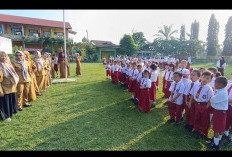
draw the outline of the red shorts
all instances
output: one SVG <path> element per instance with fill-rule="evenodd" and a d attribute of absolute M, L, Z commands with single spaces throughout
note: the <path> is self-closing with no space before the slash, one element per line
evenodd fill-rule
<path fill-rule="evenodd" d="M 219 133 L 220 133 L 225 131 L 226 121 L 226 111 L 217 110 L 213 108 L 212 110 L 213 112 L 213 116 L 212 120 L 213 124 L 212 123 L 213 127 L 213 131 Z"/>
<path fill-rule="evenodd" d="M 227 114 L 226 125 L 225 130 L 229 130 L 229 129 L 232 125 L 232 107 L 230 104 L 228 107 Z"/>
<path fill-rule="evenodd" d="M 110 70 L 106 70 L 106 76 L 111 76 L 111 71 Z"/>

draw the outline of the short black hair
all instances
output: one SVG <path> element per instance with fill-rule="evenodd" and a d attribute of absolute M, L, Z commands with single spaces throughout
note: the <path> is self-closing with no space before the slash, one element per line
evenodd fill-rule
<path fill-rule="evenodd" d="M 158 67 L 154 64 L 153 64 L 149 67 L 153 70 L 156 70 L 157 68 Z"/>
<path fill-rule="evenodd" d="M 149 75 L 149 71 L 148 70 L 144 70 L 143 73 L 144 75 L 144 73 L 148 73 Z"/>
<path fill-rule="evenodd" d="M 177 71 L 173 73 L 173 75 L 177 75 L 181 78 L 182 77 L 182 73 Z"/>
<path fill-rule="evenodd" d="M 214 67 L 210 67 L 209 69 L 208 67 L 208 70 L 213 71 L 214 74 L 216 74 L 218 70 Z"/>
<path fill-rule="evenodd" d="M 140 64 L 138 64 L 137 67 L 142 67 L 142 65 Z"/>
<path fill-rule="evenodd" d="M 175 71 L 175 65 L 171 63 L 170 65 L 169 63 L 169 67 L 173 67 L 173 71 Z"/>
<path fill-rule="evenodd" d="M 205 70 L 205 68 L 201 68 L 198 70 Z"/>
<path fill-rule="evenodd" d="M 217 77 L 215 80 L 215 84 L 216 82 L 222 84 L 224 89 L 224 87 L 226 87 L 228 82 L 226 77 L 222 76 Z"/>
<path fill-rule="evenodd" d="M 201 75 L 200 70 L 194 70 L 191 72 L 195 72 L 199 78 Z"/>
<path fill-rule="evenodd" d="M 209 71 L 207 70 L 203 72 L 202 75 L 203 76 L 211 76 L 211 80 L 213 78 L 213 74 Z"/>
<path fill-rule="evenodd" d="M 220 74 L 222 73 L 218 71 L 216 74 L 216 77 L 223 76 Z"/>

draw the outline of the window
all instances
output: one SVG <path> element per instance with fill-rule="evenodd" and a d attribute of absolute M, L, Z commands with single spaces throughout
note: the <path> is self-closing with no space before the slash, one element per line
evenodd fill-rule
<path fill-rule="evenodd" d="M 34 36 L 38 37 L 39 35 L 38 30 L 29 30 L 29 36 Z"/>
<path fill-rule="evenodd" d="M 51 32 L 49 31 L 44 31 L 43 34 L 43 36 L 47 36 L 50 37 L 51 36 Z"/>
<path fill-rule="evenodd" d="M 55 32 L 55 37 L 63 37 L 64 35 L 64 33 L 62 32 Z"/>
<path fill-rule="evenodd" d="M 0 29 L 0 34 L 3 34 L 3 31 L 1 26 Z"/>
<path fill-rule="evenodd" d="M 14 35 L 22 35 L 21 29 L 19 28 L 11 28 L 11 34 Z"/>

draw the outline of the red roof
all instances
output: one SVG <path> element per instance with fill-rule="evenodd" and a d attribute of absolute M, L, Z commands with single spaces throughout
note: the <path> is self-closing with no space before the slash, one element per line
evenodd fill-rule
<path fill-rule="evenodd" d="M 6 15 L 0 14 L 0 22 L 14 23 L 23 24 L 33 25 L 44 26 L 50 27 L 63 28 L 63 22 L 59 21 L 48 20 L 42 19 L 33 18 L 23 17 L 18 16 Z M 70 26 L 69 22 L 65 22 L 65 27 L 68 29 L 72 29 L 71 24 Z"/>

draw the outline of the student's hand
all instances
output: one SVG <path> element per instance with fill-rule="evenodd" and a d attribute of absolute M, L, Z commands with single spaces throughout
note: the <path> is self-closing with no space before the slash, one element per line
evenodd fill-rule
<path fill-rule="evenodd" d="M 4 95 L 4 93 L 2 92 L 0 92 L 0 97 L 3 97 Z"/>
<path fill-rule="evenodd" d="M 174 99 L 171 99 L 172 104 L 174 101 Z"/>

